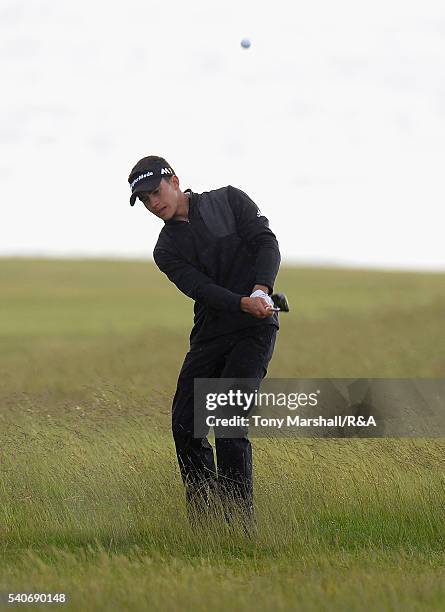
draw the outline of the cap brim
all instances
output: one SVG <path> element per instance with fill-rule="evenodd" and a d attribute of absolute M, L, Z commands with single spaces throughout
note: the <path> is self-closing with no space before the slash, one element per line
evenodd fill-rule
<path fill-rule="evenodd" d="M 135 203 L 136 199 L 140 193 L 155 190 L 159 185 L 163 177 L 156 176 L 158 177 L 151 177 L 147 179 L 140 181 L 135 188 L 130 198 L 130 204 L 132 207 Z"/>

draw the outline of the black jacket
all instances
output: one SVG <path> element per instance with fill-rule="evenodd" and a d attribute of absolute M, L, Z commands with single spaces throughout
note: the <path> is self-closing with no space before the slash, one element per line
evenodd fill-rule
<path fill-rule="evenodd" d="M 263 216 L 255 203 L 243 191 L 230 186 L 198 194 L 190 192 L 189 221 L 166 220 L 152 255 L 157 265 L 180 290 L 195 301 L 194 312 L 194 323 L 189 342 L 195 343 L 251 326 L 270 324 L 279 327 L 277 314 L 262 320 L 240 310 L 241 297 L 250 295 L 255 284 L 267 285 L 272 291 L 280 263 L 280 254 L 276 237 L 270 229 L 267 218 Z"/>

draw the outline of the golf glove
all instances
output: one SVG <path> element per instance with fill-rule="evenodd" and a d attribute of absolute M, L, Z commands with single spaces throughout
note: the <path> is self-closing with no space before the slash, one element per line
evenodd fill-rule
<path fill-rule="evenodd" d="M 261 290 L 256 290 L 249 296 L 252 297 L 259 297 L 263 298 L 267 302 L 269 306 L 274 307 L 274 303 L 270 296 L 263 291 Z"/>

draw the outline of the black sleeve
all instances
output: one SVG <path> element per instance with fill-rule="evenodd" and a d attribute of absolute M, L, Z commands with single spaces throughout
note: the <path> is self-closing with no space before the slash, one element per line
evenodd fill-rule
<path fill-rule="evenodd" d="M 229 201 L 234 212 L 239 235 L 252 245 L 256 253 L 256 277 L 255 284 L 268 286 L 272 294 L 274 284 L 280 265 L 281 259 L 278 242 L 274 233 L 270 230 L 268 219 L 261 212 L 256 204 L 250 199 L 248 195 L 239 189 L 229 185 L 228 187 Z"/>
<path fill-rule="evenodd" d="M 240 310 L 240 302 L 242 295 L 233 292 L 225 288 L 215 284 L 213 280 L 201 272 L 193 266 L 170 251 L 162 248 L 155 248 L 153 255 L 155 262 L 160 270 L 165 273 L 170 280 L 176 285 L 179 290 L 192 299 L 214 309 L 236 312 Z"/>

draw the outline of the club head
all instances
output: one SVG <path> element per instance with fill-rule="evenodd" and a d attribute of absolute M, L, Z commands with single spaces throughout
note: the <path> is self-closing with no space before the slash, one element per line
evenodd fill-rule
<path fill-rule="evenodd" d="M 276 307 L 279 308 L 281 312 L 289 312 L 289 304 L 286 296 L 282 293 L 276 293 L 271 295 L 271 297 Z"/>

